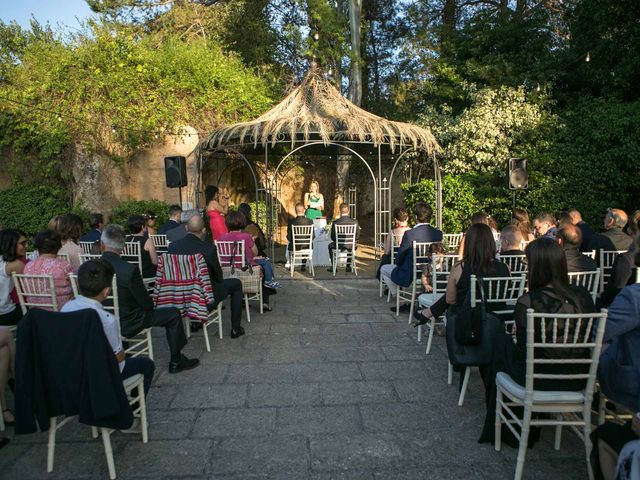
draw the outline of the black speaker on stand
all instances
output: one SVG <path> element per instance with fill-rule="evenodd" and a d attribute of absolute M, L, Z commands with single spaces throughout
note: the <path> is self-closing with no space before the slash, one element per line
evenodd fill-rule
<path fill-rule="evenodd" d="M 187 186 L 186 159 L 184 156 L 171 156 L 164 159 L 166 186 L 169 188 L 179 188 L 179 194 L 180 204 L 182 207 L 182 193 L 181 191 L 182 187 Z"/>
<path fill-rule="evenodd" d="M 528 187 L 528 181 L 527 158 L 510 158 L 508 167 L 509 185 L 509 189 L 513 191 L 512 198 L 512 208 L 515 208 L 515 196 L 517 190 L 526 190 Z"/>

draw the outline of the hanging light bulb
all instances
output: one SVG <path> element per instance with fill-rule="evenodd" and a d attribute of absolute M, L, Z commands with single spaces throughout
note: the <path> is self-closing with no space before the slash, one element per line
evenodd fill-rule
<path fill-rule="evenodd" d="M 57 117 L 58 122 L 62 122 L 62 117 L 60 116 Z"/>
<path fill-rule="evenodd" d="M 536 89 L 537 92 L 540 92 L 541 90 L 540 84 L 538 82 Z"/>
<path fill-rule="evenodd" d="M 113 125 L 111 130 L 113 134 L 114 133 L 115 135 L 116 131 L 116 127 L 117 126 Z"/>
<path fill-rule="evenodd" d="M 588 52 L 585 59 L 585 62 L 588 62 L 586 63 L 590 62 L 591 58 L 590 57 L 590 52 Z"/>
<path fill-rule="evenodd" d="M 320 36 L 318 32 L 315 32 L 313 36 L 313 39 L 316 41 L 318 41 L 320 37 Z"/>

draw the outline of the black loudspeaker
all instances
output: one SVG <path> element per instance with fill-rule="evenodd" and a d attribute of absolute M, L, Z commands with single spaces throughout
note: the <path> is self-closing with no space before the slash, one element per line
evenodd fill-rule
<path fill-rule="evenodd" d="M 522 190 L 528 188 L 528 183 L 527 158 L 511 158 L 509 161 L 509 188 L 512 190 Z"/>
<path fill-rule="evenodd" d="M 183 156 L 164 157 L 166 184 L 168 188 L 187 187 L 186 162 L 186 158 Z"/>

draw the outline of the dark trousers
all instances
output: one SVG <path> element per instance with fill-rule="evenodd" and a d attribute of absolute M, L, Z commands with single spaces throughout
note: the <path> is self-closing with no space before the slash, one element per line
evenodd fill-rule
<path fill-rule="evenodd" d="M 144 386 L 145 398 L 149 390 L 153 377 L 155 369 L 155 364 L 150 358 L 138 356 L 125 359 L 125 365 L 121 373 L 121 376 L 123 380 L 137 374 L 142 374 L 144 378 Z"/>
<path fill-rule="evenodd" d="M 242 284 L 240 280 L 236 278 L 228 278 L 220 282 L 215 282 L 212 284 L 214 297 L 216 306 L 228 296 L 230 297 L 231 317 L 232 328 L 235 330 L 241 325 L 242 312 L 243 296 Z"/>
<path fill-rule="evenodd" d="M 333 266 L 333 252 L 336 248 L 334 243 L 332 241 L 328 246 L 329 254 L 331 263 Z M 351 267 L 351 257 L 347 258 L 346 266 L 347 268 Z M 351 251 L 350 249 L 346 248 L 340 248 L 340 251 Z"/>
<path fill-rule="evenodd" d="M 162 307 L 146 313 L 146 315 L 143 328 L 156 327 L 164 327 L 171 356 L 171 361 L 175 361 L 179 360 L 182 348 L 187 344 L 187 341 L 180 312 L 176 307 Z"/>

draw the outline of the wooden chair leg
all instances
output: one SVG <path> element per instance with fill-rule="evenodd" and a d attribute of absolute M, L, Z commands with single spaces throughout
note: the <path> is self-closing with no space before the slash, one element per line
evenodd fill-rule
<path fill-rule="evenodd" d="M 494 435 L 495 435 L 494 446 L 496 451 L 501 451 L 501 416 L 503 396 L 501 390 L 496 387 L 496 401 Z"/>
<path fill-rule="evenodd" d="M 116 474 L 112 448 L 110 440 L 110 434 L 109 430 L 105 428 L 100 428 L 101 431 L 107 464 L 109 473 L 109 478 L 112 480 L 116 480 Z"/>
<path fill-rule="evenodd" d="M 528 444 L 528 440 L 530 428 L 531 412 L 530 408 L 525 406 L 523 418 L 521 434 L 519 447 L 516 467 L 516 471 L 514 476 L 514 480 L 521 480 L 523 476 L 524 466 Z"/>
<path fill-rule="evenodd" d="M 463 382 L 460 392 L 458 403 L 458 406 L 462 406 L 464 402 L 465 397 L 468 386 L 471 371 L 471 367 L 466 367 L 465 370 Z"/>
<path fill-rule="evenodd" d="M 247 318 L 247 322 L 250 323 L 250 316 L 249 305 L 248 294 L 246 294 L 244 295 L 245 305 L 245 309 Z"/>

